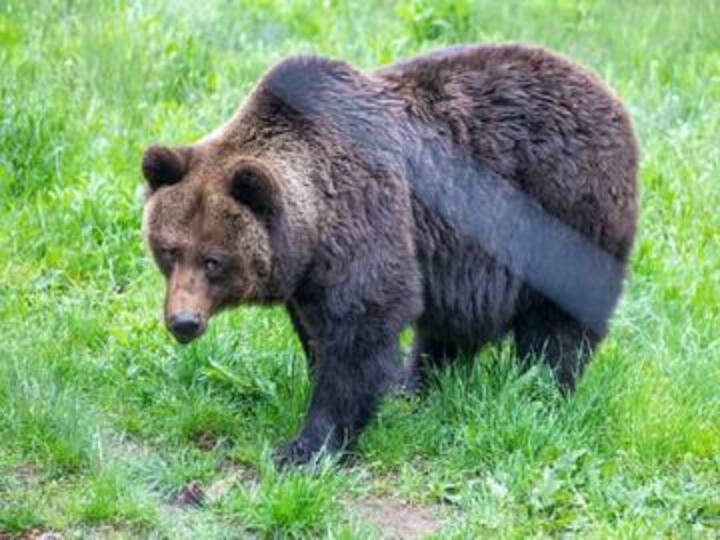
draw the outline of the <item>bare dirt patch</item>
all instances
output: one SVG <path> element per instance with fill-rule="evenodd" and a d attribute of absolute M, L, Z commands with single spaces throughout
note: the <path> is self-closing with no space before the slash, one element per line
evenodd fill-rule
<path fill-rule="evenodd" d="M 371 522 L 382 533 L 382 538 L 392 540 L 413 540 L 423 538 L 438 531 L 441 526 L 441 507 L 422 507 L 410 504 L 400 500 L 387 497 L 369 497 L 360 500 L 352 501 L 350 509 L 353 513 Z"/>
<path fill-rule="evenodd" d="M 257 475 L 254 471 L 240 466 L 224 467 L 224 475 L 208 485 L 204 486 L 195 481 L 190 482 L 185 486 L 172 498 L 171 502 L 177 506 L 183 507 L 190 506 L 198 507 L 203 506 L 206 502 L 213 503 L 217 502 L 226 496 L 232 488 L 241 483 L 257 483 L 258 480 Z"/>

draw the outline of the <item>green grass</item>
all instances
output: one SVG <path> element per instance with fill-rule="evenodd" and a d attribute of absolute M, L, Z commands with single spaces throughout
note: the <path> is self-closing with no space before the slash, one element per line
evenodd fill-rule
<path fill-rule="evenodd" d="M 720 532 L 720 78 L 720 8 L 715 0 L 625 2 L 606 0 L 327 2 L 252 1 L 164 2 L 61 0 L 35 2 L 5 0 L 0 6 L 0 535 L 22 535 L 32 530 L 62 531 L 68 538 L 100 538 L 381 537 L 384 530 L 359 509 L 370 497 L 433 512 L 439 523 L 437 537 L 717 538 Z M 218 318 L 202 341 L 182 349 L 165 332 L 160 317 L 164 284 L 142 247 L 139 161 L 144 147 L 152 141 L 189 142 L 226 120 L 270 63 L 292 52 L 319 52 L 369 68 L 452 42 L 523 40 L 544 44 L 594 68 L 619 92 L 634 115 L 642 146 L 642 215 L 629 284 L 608 339 L 572 398 L 561 399 L 542 370 L 518 376 L 509 346 L 483 351 L 474 368 L 443 372 L 424 400 L 389 399 L 347 464 L 278 474 L 269 459 L 271 448 L 299 428 L 308 393 L 304 359 L 282 310 L 243 309 Z M 173 502 L 192 481 L 210 494 L 202 507 L 180 507 Z"/>

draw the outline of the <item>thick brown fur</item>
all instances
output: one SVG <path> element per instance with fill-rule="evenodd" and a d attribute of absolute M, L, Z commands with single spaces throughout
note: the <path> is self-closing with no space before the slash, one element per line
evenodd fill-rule
<path fill-rule="evenodd" d="M 305 428 L 279 452 L 282 461 L 305 462 L 324 448 L 335 452 L 356 438 L 371 418 L 380 398 L 400 377 L 398 332 L 414 323 L 416 340 L 406 379 L 412 387 L 422 383 L 428 366 L 477 349 L 512 332 L 522 362 L 543 354 L 564 389 L 572 389 L 591 352 L 603 337 L 620 292 L 637 220 L 637 149 L 630 120 L 620 101 L 590 72 L 544 49 L 515 45 L 452 48 L 368 73 L 319 57 L 295 57 L 279 63 L 265 76 L 230 123 L 193 145 L 177 149 L 150 147 L 142 163 L 151 190 L 146 205 L 145 228 L 149 246 L 168 281 L 166 320 L 181 342 L 200 335 L 215 311 L 242 303 L 285 303 L 313 370 L 313 392 Z"/>

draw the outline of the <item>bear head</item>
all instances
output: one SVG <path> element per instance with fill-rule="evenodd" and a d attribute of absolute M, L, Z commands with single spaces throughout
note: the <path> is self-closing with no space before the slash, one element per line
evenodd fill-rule
<path fill-rule="evenodd" d="M 147 183 L 148 192 L 145 204 L 144 227 L 146 242 L 158 267 L 166 279 L 165 325 L 180 343 L 187 343 L 203 334 L 212 315 L 223 309 L 242 303 L 265 303 L 283 295 L 283 283 L 277 283 L 277 272 L 273 273 L 273 249 L 282 233 L 284 209 L 277 175 L 271 164 L 252 157 L 237 157 L 234 152 L 222 152 L 212 145 L 198 145 L 174 148 L 155 145 L 147 148 L 142 161 L 142 171 Z"/>

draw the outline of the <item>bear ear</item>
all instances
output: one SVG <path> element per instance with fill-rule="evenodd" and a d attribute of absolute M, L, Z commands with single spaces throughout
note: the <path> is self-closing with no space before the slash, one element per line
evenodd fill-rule
<path fill-rule="evenodd" d="M 267 167 L 254 160 L 245 160 L 237 165 L 231 179 L 229 193 L 235 201 L 250 208 L 254 213 L 262 217 L 270 217 L 278 211 L 280 202 L 278 188 L 274 175 Z"/>
<path fill-rule="evenodd" d="M 154 191 L 161 187 L 175 184 L 179 182 L 187 172 L 189 167 L 189 149 L 183 148 L 173 149 L 166 146 L 152 145 L 145 152 L 142 161 L 142 171 L 145 178 L 151 191 Z"/>

